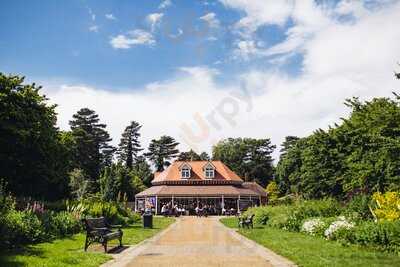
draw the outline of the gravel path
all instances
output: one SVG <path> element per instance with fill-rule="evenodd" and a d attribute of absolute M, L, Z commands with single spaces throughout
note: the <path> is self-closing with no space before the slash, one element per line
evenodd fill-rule
<path fill-rule="evenodd" d="M 273 266 L 295 266 L 292 263 L 270 251 L 243 237 L 232 230 L 225 227 L 214 217 L 205 218 L 187 217 L 182 217 L 165 231 L 152 239 L 134 248 L 123 256 L 104 266 L 123 266 L 127 267 L 146 266 L 177 266 L 181 267 L 214 266 L 223 266 L 236 267 L 248 266 L 253 267 L 264 266 L 268 267 Z"/>

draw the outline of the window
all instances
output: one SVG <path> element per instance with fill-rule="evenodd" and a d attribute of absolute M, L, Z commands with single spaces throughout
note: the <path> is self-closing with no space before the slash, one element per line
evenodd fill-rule
<path fill-rule="evenodd" d="M 205 169 L 205 176 L 207 179 L 211 179 L 214 178 L 214 168 L 211 166 L 207 166 Z"/>
<path fill-rule="evenodd" d="M 187 179 L 188 177 L 189 179 L 191 175 L 190 171 L 190 168 L 185 166 L 185 168 L 184 166 L 181 170 L 181 174 L 182 178 Z"/>

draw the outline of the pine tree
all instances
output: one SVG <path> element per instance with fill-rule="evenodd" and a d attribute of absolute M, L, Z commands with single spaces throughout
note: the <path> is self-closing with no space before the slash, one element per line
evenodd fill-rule
<path fill-rule="evenodd" d="M 157 171 L 163 171 L 165 167 L 169 166 L 171 160 L 177 157 L 179 150 L 176 148 L 179 143 L 173 138 L 169 136 L 163 136 L 157 140 L 153 139 L 150 143 L 148 151 L 145 155 L 155 166 Z"/>
<path fill-rule="evenodd" d="M 87 108 L 83 108 L 73 115 L 73 120 L 70 121 L 71 130 L 75 140 L 77 148 L 76 151 L 75 160 L 77 167 L 83 170 L 93 183 L 94 190 L 98 189 L 97 181 L 99 177 L 101 169 L 111 164 L 115 149 L 108 143 L 112 140 L 105 129 L 107 125 L 99 123 L 99 117 L 94 111 Z"/>
<path fill-rule="evenodd" d="M 143 149 L 140 148 L 140 144 L 139 139 L 140 135 L 139 131 L 142 127 L 138 122 L 132 121 L 129 126 L 127 126 L 122 134 L 118 150 L 118 156 L 120 161 L 125 163 L 126 167 L 132 170 L 134 162 L 137 158 L 137 153 Z"/>
<path fill-rule="evenodd" d="M 191 149 L 190 151 L 186 152 L 181 152 L 178 156 L 177 160 L 182 161 L 197 161 L 201 160 L 201 157 L 196 152 Z"/>

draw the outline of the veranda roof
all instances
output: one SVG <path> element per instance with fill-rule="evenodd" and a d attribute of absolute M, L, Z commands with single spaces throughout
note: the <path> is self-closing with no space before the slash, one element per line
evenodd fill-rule
<path fill-rule="evenodd" d="M 225 185 L 163 185 L 158 186 L 153 186 L 137 194 L 136 193 L 136 197 L 159 196 L 197 196 L 240 196 L 250 196 L 259 197 L 260 194 L 250 189 L 241 186 Z"/>

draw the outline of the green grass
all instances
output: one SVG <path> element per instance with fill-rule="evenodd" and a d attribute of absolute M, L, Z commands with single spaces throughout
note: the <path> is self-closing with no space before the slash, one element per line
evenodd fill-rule
<path fill-rule="evenodd" d="M 328 241 L 322 238 L 312 236 L 300 233 L 289 232 L 284 230 L 268 227 L 256 226 L 254 230 L 240 229 L 239 233 L 247 237 L 285 257 L 291 260 L 300 266 L 309 267 L 341 266 L 346 267 L 350 266 L 355 267 L 360 266 L 364 267 L 385 266 L 391 267 L 400 266 L 400 256 L 393 254 L 376 251 L 369 249 L 351 245 L 346 246 L 334 241 Z M 237 228 L 237 218 L 223 218 L 220 222 L 231 228 Z"/>
<path fill-rule="evenodd" d="M 83 249 L 85 234 L 78 234 L 69 238 L 54 240 L 53 242 L 43 243 L 28 246 L 22 249 L 0 252 L 0 267 L 6 267 L 10 266 L 15 267 L 23 266 L 48 267 L 71 266 L 86 266 L 84 267 L 98 266 L 112 258 L 103 252 L 97 244 L 94 249 L 90 247 L 88 252 L 84 252 Z M 123 229 L 124 234 L 123 241 L 124 245 L 134 245 L 154 235 L 172 223 L 175 220 L 171 218 L 154 217 L 154 229 L 143 229 L 141 224 L 135 224 L 129 227 Z M 118 241 L 112 241 L 109 244 L 110 249 L 113 245 L 118 244 Z"/>

